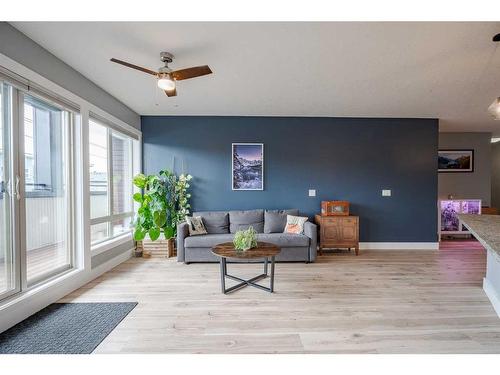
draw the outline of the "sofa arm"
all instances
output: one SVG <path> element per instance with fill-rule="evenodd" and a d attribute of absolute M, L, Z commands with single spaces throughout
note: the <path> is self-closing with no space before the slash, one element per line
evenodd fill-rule
<path fill-rule="evenodd" d="M 185 262 L 184 242 L 185 238 L 189 236 L 189 230 L 188 225 L 186 222 L 182 222 L 177 225 L 177 261 L 180 262 Z"/>
<path fill-rule="evenodd" d="M 316 258 L 317 250 L 317 225 L 311 222 L 305 222 L 304 227 L 304 234 L 308 237 L 310 238 L 309 253 L 309 260 L 310 262 L 314 262 Z"/>

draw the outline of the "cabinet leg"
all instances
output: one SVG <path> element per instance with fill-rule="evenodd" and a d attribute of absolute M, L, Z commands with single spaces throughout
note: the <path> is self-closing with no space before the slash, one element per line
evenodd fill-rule
<path fill-rule="evenodd" d="M 355 255 L 358 256 L 359 254 L 359 246 L 355 247 Z"/>
<path fill-rule="evenodd" d="M 322 255 L 322 246 L 319 246 L 319 255 Z"/>

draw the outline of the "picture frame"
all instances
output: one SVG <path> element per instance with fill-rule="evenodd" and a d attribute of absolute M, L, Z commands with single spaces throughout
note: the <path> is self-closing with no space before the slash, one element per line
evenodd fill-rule
<path fill-rule="evenodd" d="M 438 173 L 470 173 L 474 172 L 474 149 L 440 149 L 438 152 Z"/>
<path fill-rule="evenodd" d="M 233 191 L 260 191 L 264 190 L 264 143 L 232 143 L 231 154 L 232 163 L 231 166 L 231 185 Z"/>

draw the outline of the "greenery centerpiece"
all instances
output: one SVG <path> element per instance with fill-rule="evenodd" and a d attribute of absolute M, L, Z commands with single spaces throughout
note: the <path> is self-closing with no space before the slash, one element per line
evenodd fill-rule
<path fill-rule="evenodd" d="M 236 250 L 245 251 L 249 250 L 249 249 L 257 247 L 257 241 L 256 232 L 251 225 L 247 230 L 241 231 L 237 231 L 234 236 L 233 243 Z"/>
<path fill-rule="evenodd" d="M 177 224 L 183 221 L 186 215 L 188 215 L 190 207 L 189 198 L 192 196 L 188 193 L 189 183 L 193 176 L 182 174 L 178 176 L 168 170 L 162 170 L 156 175 L 149 175 L 139 174 L 134 177 L 133 182 L 141 191 L 133 195 L 133 198 L 139 205 L 134 223 L 134 239 L 137 241 L 143 241 L 147 234 L 152 241 L 156 241 L 163 232 L 166 241 L 176 236 L 176 232 Z"/>

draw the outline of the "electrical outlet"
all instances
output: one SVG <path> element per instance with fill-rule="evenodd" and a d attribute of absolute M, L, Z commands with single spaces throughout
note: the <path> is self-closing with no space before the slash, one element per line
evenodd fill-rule
<path fill-rule="evenodd" d="M 382 192 L 382 196 L 386 197 L 390 197 L 392 193 L 390 189 L 383 189 Z"/>
<path fill-rule="evenodd" d="M 315 197 L 316 195 L 316 190 L 314 189 L 309 189 L 309 197 Z"/>

